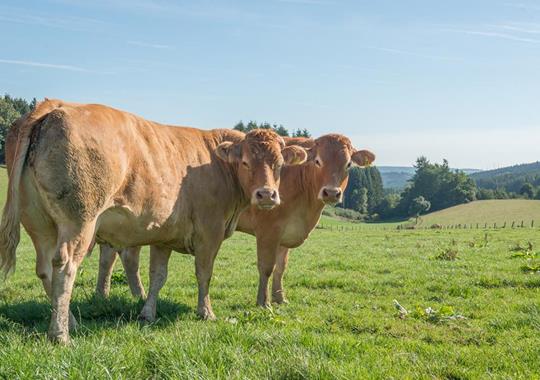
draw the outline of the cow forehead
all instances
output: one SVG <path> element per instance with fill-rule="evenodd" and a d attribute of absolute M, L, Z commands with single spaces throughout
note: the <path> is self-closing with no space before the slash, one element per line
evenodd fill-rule
<path fill-rule="evenodd" d="M 317 151 L 318 155 L 329 155 L 336 159 L 341 158 L 348 159 L 354 151 L 351 141 L 346 137 L 342 135 L 338 134 L 330 134 L 319 137 L 316 141 Z"/>
<path fill-rule="evenodd" d="M 244 142 L 251 159 L 258 160 L 267 160 L 273 162 L 279 161 L 281 157 L 282 138 L 274 132 L 269 130 L 252 130 L 246 136 Z"/>

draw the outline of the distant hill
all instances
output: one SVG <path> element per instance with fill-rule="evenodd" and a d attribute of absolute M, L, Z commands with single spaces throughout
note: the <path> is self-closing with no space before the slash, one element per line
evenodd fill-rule
<path fill-rule="evenodd" d="M 420 222 L 424 226 L 430 226 L 434 224 L 448 225 L 461 224 L 478 224 L 482 225 L 486 223 L 490 224 L 497 223 L 498 226 L 502 226 L 505 222 L 510 225 L 514 222 L 519 223 L 523 222 L 530 227 L 531 221 L 535 220 L 535 225 L 540 226 L 540 200 L 534 200 L 512 199 L 510 200 L 491 200 L 477 201 L 452 207 L 422 216 Z"/>
<path fill-rule="evenodd" d="M 414 175 L 415 171 L 415 167 L 389 166 L 378 166 L 383 181 L 383 185 L 385 189 L 395 189 L 399 190 L 403 189 L 406 185 L 408 180 Z M 474 169 L 459 169 L 468 174 L 476 173 L 480 170 Z"/>
<path fill-rule="evenodd" d="M 471 176 L 475 181 L 478 187 L 489 189 L 504 189 L 510 192 L 519 192 L 523 183 L 528 182 L 536 186 L 540 186 L 540 162 L 536 162 L 534 163 L 524 164 L 501 168 L 500 169 L 490 170 L 472 174 Z"/>

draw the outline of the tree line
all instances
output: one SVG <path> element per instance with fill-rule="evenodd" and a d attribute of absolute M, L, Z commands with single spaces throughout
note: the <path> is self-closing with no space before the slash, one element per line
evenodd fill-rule
<path fill-rule="evenodd" d="M 281 124 L 277 124 L 275 123 L 271 124 L 266 122 L 260 123 L 255 122 L 257 121 L 249 121 L 245 125 L 243 121 L 239 121 L 233 128 L 234 129 L 246 133 L 254 129 L 271 129 L 281 136 L 288 137 L 304 137 L 308 138 L 311 137 L 311 133 L 306 129 L 298 129 L 290 131 Z"/>
<path fill-rule="evenodd" d="M 15 98 L 7 95 L 0 96 L 0 162 L 5 163 L 5 140 L 7 132 L 13 123 L 20 117 L 33 109 L 37 103 L 35 98 L 30 101 L 20 98 Z"/>

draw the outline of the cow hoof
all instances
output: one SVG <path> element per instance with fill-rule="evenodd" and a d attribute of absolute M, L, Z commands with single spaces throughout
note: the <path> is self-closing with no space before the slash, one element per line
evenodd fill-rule
<path fill-rule="evenodd" d="M 53 343 L 59 344 L 62 345 L 69 345 L 71 342 L 69 335 L 70 334 L 62 333 L 53 333 L 49 332 L 48 335 L 48 339 Z"/>
<path fill-rule="evenodd" d="M 202 320 L 209 321 L 214 321 L 217 319 L 215 315 L 212 310 L 205 309 L 198 311 L 198 315 Z"/>
<path fill-rule="evenodd" d="M 286 298 L 282 297 L 273 297 L 273 302 L 274 302 L 281 305 L 288 304 L 289 304 L 289 302 Z"/>
<path fill-rule="evenodd" d="M 150 324 L 155 322 L 155 317 L 146 313 L 140 313 L 138 317 L 138 321 L 144 324 Z"/>
<path fill-rule="evenodd" d="M 271 304 L 266 302 L 262 303 L 259 303 L 258 301 L 257 306 L 259 306 L 261 308 L 268 310 L 272 310 L 272 306 Z"/>

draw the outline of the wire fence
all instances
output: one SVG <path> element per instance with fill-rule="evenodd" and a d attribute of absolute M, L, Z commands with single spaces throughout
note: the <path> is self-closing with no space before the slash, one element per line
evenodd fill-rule
<path fill-rule="evenodd" d="M 361 224 L 360 223 L 356 224 L 352 223 L 348 224 L 327 224 L 321 223 L 316 227 L 317 229 L 333 231 L 353 231 L 376 230 L 453 230 L 457 229 L 462 230 L 468 229 L 466 230 L 507 229 L 520 229 L 527 228 L 532 229 L 540 227 L 540 223 L 534 220 L 528 221 L 523 220 L 519 221 L 515 221 L 499 223 L 495 222 L 491 223 L 486 222 L 482 223 L 439 224 L 421 225 L 410 223 L 394 224 L 390 225 L 380 224 L 371 224 L 367 223 Z"/>

